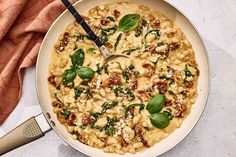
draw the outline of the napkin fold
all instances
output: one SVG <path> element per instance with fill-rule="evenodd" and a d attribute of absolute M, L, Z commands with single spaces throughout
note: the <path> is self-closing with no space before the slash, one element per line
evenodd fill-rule
<path fill-rule="evenodd" d="M 21 96 L 22 90 L 22 82 L 24 73 L 24 69 L 31 66 L 35 64 L 38 52 L 42 41 L 44 36 L 49 28 L 53 22 L 65 9 L 63 5 L 60 0 L 0 0 L 0 123 L 1 125 L 4 121 L 15 108 Z M 72 3 L 76 1 L 77 0 L 73 0 Z"/>

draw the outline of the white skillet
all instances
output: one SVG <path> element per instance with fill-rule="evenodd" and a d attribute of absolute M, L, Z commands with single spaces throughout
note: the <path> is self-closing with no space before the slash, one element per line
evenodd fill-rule
<path fill-rule="evenodd" d="M 56 116 L 53 112 L 53 108 L 51 104 L 47 83 L 48 66 L 50 61 L 51 51 L 53 45 L 64 28 L 74 20 L 73 17 L 67 10 L 57 18 L 47 33 L 44 39 L 39 52 L 36 69 L 36 85 L 40 106 L 41 104 L 42 112 L 40 115 L 31 118 L 15 129 L 0 139 L 0 155 L 1 155 L 24 144 L 28 143 L 43 136 L 44 133 L 52 129 L 66 142 L 75 149 L 87 155 L 95 157 L 117 157 L 122 155 L 105 153 L 99 149 L 90 147 L 72 139 L 65 127 L 59 123 Z M 174 21 L 183 31 L 191 43 L 193 47 L 200 72 L 198 83 L 198 95 L 195 103 L 192 108 L 189 116 L 184 121 L 179 129 L 177 129 L 165 139 L 153 146 L 136 153 L 137 154 L 126 154 L 122 156 L 145 156 L 152 157 L 160 155 L 166 152 L 178 144 L 186 137 L 196 124 L 202 113 L 206 104 L 208 96 L 210 83 L 210 77 L 208 61 L 206 51 L 203 43 L 198 33 L 192 24 L 183 14 L 170 4 L 162 0 L 126 0 L 124 1 L 139 3 L 149 6 L 151 8 L 155 8 Z M 82 14 L 86 12 L 91 8 L 100 4 L 118 1 L 120 2 L 125 0 L 81 0 L 74 5 L 77 10 Z"/>

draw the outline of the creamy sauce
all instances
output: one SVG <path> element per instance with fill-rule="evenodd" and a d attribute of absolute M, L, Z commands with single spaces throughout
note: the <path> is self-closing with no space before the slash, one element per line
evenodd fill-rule
<path fill-rule="evenodd" d="M 102 149 L 106 152 L 109 152 L 122 154 L 127 152 L 134 153 L 155 144 L 165 138 L 176 129 L 180 127 L 183 120 L 189 113 L 197 95 L 197 82 L 199 73 L 192 46 L 183 33 L 172 21 L 160 13 L 145 6 L 133 3 L 112 3 L 92 8 L 84 18 L 97 35 L 104 41 L 106 46 L 112 53 L 129 55 L 130 59 L 118 58 L 104 65 L 105 59 L 97 47 L 87 36 L 81 26 L 74 22 L 67 26 L 56 42 L 52 52 L 48 75 L 49 89 L 55 114 L 57 114 L 58 119 L 68 130 L 72 134 L 72 138 L 90 146 Z M 166 95 L 165 105 L 160 112 L 170 111 L 171 116 L 169 126 L 163 129 L 159 129 L 152 124 L 149 118 L 150 113 L 146 110 L 146 106 L 153 96 L 159 94 Z M 137 26 L 133 30 L 126 32 L 117 29 L 121 18 L 128 14 L 136 14 L 141 15 Z M 81 70 L 81 66 L 91 69 L 89 74 Z M 84 58 L 74 55 L 79 49 L 80 55 L 84 54 Z M 139 105 L 127 109 L 130 104 L 143 104 Z M 92 78 L 85 80 L 85 75 Z M 76 58 L 74 64 L 72 58 Z"/>

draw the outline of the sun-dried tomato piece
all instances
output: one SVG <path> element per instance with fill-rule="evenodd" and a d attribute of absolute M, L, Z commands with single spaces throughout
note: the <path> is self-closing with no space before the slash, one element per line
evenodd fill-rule
<path fill-rule="evenodd" d="M 75 114 L 73 112 L 67 120 L 67 124 L 70 126 L 74 124 L 74 122 L 76 119 L 77 118 Z"/>
<path fill-rule="evenodd" d="M 147 51 L 153 54 L 153 53 L 157 53 L 156 52 L 155 48 L 156 49 L 155 45 L 147 45 L 145 49 L 145 51 Z"/>
<path fill-rule="evenodd" d="M 101 20 L 101 24 L 104 26 L 107 26 L 110 22 L 111 21 L 105 20 Z"/>
<path fill-rule="evenodd" d="M 56 86 L 55 78 L 56 77 L 52 75 L 48 77 L 48 80 L 51 85 Z"/>
<path fill-rule="evenodd" d="M 82 123 L 85 125 L 92 123 L 93 120 L 91 116 L 89 115 L 85 116 L 82 120 Z"/>
<path fill-rule="evenodd" d="M 152 77 L 155 72 L 154 66 L 149 63 L 144 63 L 142 66 L 147 69 L 147 72 L 143 75 L 149 78 Z"/>
<path fill-rule="evenodd" d="M 140 127 L 136 127 L 136 131 L 135 129 L 137 135 L 138 135 L 140 139 L 144 146 L 149 147 L 148 143 L 145 139 L 142 133 L 142 129 Z"/>
<path fill-rule="evenodd" d="M 65 32 L 62 39 L 61 40 L 59 44 L 60 45 L 55 45 L 55 49 L 59 52 L 62 52 L 65 48 L 67 45 L 69 41 L 69 33 L 67 32 Z"/>
<path fill-rule="evenodd" d="M 132 81 L 131 79 L 130 86 L 133 91 L 134 90 L 138 88 L 138 83 L 137 79 L 133 79 Z"/>
<path fill-rule="evenodd" d="M 178 102 L 176 102 L 171 106 L 175 107 L 173 108 L 178 111 L 178 112 L 173 115 L 176 117 L 184 117 L 184 113 L 186 110 L 187 109 L 186 105 Z"/>
<path fill-rule="evenodd" d="M 114 13 L 115 18 L 118 18 L 121 14 L 118 10 L 114 10 L 113 15 Z"/>
<path fill-rule="evenodd" d="M 112 73 L 110 77 L 109 78 L 109 84 L 112 85 L 121 85 L 122 83 L 120 75 L 117 73 Z"/>
<path fill-rule="evenodd" d="M 193 81 L 187 81 L 189 82 L 185 82 L 184 84 L 186 88 L 192 88 L 194 84 L 193 85 Z"/>
<path fill-rule="evenodd" d="M 172 106 L 173 104 L 173 100 L 169 99 L 166 99 L 165 104 L 165 106 Z"/>
<path fill-rule="evenodd" d="M 159 82 L 154 82 L 152 86 L 152 87 L 154 90 L 158 90 L 160 94 L 165 94 L 166 93 L 168 89 L 168 85 L 166 81 L 157 81 Z"/>
<path fill-rule="evenodd" d="M 167 49 L 168 52 L 173 51 L 179 48 L 180 48 L 180 44 L 179 44 L 175 42 L 168 44 L 168 51 Z"/>
<path fill-rule="evenodd" d="M 57 101 L 53 101 L 52 104 L 53 107 L 61 107 L 62 106 L 60 102 Z"/>
<path fill-rule="evenodd" d="M 133 117 L 134 115 L 134 107 L 131 107 L 129 110 L 130 113 Z"/>

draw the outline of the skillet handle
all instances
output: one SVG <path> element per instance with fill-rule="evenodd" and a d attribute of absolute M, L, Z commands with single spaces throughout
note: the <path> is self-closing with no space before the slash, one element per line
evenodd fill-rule
<path fill-rule="evenodd" d="M 4 155 L 3 154 L 8 152 L 23 145 L 33 141 L 43 136 L 44 136 L 44 132 L 45 130 L 42 131 L 42 128 L 41 130 L 39 122 L 37 119 L 40 115 L 36 117 L 32 117 L 24 122 L 20 125 L 11 131 L 1 138 L 0 139 L 0 155 Z M 43 116 L 42 113 L 41 116 Z M 44 116 L 43 118 L 45 119 Z M 49 126 L 48 123 L 47 125 Z"/>

